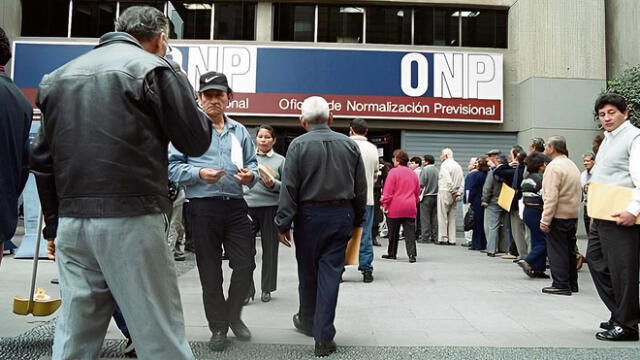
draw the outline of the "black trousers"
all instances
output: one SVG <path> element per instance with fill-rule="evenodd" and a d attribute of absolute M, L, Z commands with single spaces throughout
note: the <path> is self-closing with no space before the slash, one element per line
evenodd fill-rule
<path fill-rule="evenodd" d="M 247 203 L 242 199 L 235 199 L 225 200 L 210 198 L 190 199 L 188 215 L 190 219 L 191 231 L 195 245 L 197 265 L 203 292 L 203 299 L 206 316 L 211 330 L 227 329 L 228 322 L 240 319 L 243 303 L 252 281 L 253 271 L 255 267 L 255 246 L 252 238 Z M 225 301 L 223 286 L 222 257 L 223 248 L 229 259 L 229 266 L 233 269 L 230 283 L 228 296 Z"/>
<path fill-rule="evenodd" d="M 277 206 L 262 207 L 249 208 L 249 215 L 251 219 L 253 240 L 255 245 L 257 232 L 261 232 L 262 254 L 261 289 L 264 292 L 272 292 L 276 290 L 277 286 L 278 258 L 279 242 L 278 231 L 275 225 L 274 220 L 277 209 Z"/>
<path fill-rule="evenodd" d="M 334 322 L 341 276 L 344 269 L 345 254 L 347 243 L 352 234 L 355 217 L 352 205 L 328 206 L 313 204 L 305 204 L 299 207 L 294 223 L 294 237 L 296 257 L 298 263 L 299 293 L 300 306 L 299 311 L 301 320 L 312 327 L 315 341 L 329 341 L 333 339 L 336 333 Z"/>
<path fill-rule="evenodd" d="M 577 219 L 563 219 L 553 218 L 550 227 L 550 232 L 546 234 L 547 251 L 550 267 L 552 279 L 552 286 L 561 289 L 577 289 L 578 286 L 577 281 L 576 256 L 575 250 L 576 244 L 576 239 Z"/>
<path fill-rule="evenodd" d="M 637 328 L 640 321 L 639 283 L 640 226 L 634 226 L 630 227 L 618 226 L 615 222 L 593 219 L 589 231 L 589 242 L 586 256 L 590 272 L 597 290 L 600 297 L 611 313 L 611 320 L 627 328 Z"/>
<path fill-rule="evenodd" d="M 391 218 L 387 217 L 387 221 L 389 236 L 388 255 L 396 256 L 397 255 L 400 226 L 402 226 L 405 238 L 405 243 L 407 255 L 408 257 L 417 256 L 416 243 L 416 238 L 414 225 L 415 219 L 411 218 Z"/>
<path fill-rule="evenodd" d="M 583 219 L 585 227 L 585 231 L 587 235 L 588 236 L 589 236 L 590 230 L 591 219 L 588 215 L 587 208 L 587 206 L 585 202 L 584 208 L 584 212 Z"/>

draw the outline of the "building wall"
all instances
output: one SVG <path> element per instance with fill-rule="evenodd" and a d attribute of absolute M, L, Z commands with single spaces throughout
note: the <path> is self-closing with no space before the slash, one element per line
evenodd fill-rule
<path fill-rule="evenodd" d="M 22 17 L 20 0 L 0 0 L 0 25 L 5 31 L 11 42 L 12 41 L 20 36 Z M 11 62 L 8 63 L 7 72 L 11 72 L 10 66 Z"/>
<path fill-rule="evenodd" d="M 640 19 L 640 1 L 634 0 L 606 0 L 606 25 L 607 57 L 607 78 L 612 79 L 618 74 L 626 68 L 640 64 L 640 31 L 638 25 L 638 19 Z"/>

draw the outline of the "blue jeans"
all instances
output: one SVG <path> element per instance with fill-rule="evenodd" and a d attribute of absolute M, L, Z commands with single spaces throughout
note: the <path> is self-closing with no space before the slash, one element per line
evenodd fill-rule
<path fill-rule="evenodd" d="M 363 222 L 363 230 L 362 237 L 360 245 L 359 258 L 359 265 L 358 270 L 363 272 L 366 271 L 373 271 L 372 263 L 374 256 L 373 248 L 372 229 L 373 220 L 374 212 L 374 206 L 366 206 Z"/>
<path fill-rule="evenodd" d="M 540 229 L 540 222 L 542 214 L 542 210 L 527 206 L 526 205 L 523 214 L 524 222 L 530 230 L 531 234 L 531 251 L 525 259 L 525 260 L 531 267 L 534 272 L 544 273 L 546 269 L 546 260 L 547 254 L 545 234 Z"/>

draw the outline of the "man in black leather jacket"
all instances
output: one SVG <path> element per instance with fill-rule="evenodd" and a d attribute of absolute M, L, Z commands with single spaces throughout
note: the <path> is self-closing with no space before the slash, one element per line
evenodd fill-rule
<path fill-rule="evenodd" d="M 191 156 L 199 156 L 207 150 L 211 136 L 210 122 L 196 104 L 193 91 L 179 67 L 163 58 L 167 50 L 168 19 L 159 11 L 150 7 L 132 7 L 123 12 L 116 23 L 116 32 L 104 34 L 95 49 L 66 64 L 42 79 L 36 103 L 43 113 L 42 130 L 33 149 L 31 167 L 36 172 L 39 192 L 47 226 L 44 232 L 50 251 L 55 254 L 60 276 L 62 312 L 57 325 L 53 348 L 53 359 L 97 358 L 116 302 L 120 305 L 140 358 L 194 359 L 185 337 L 183 317 L 174 264 L 166 246 L 167 216 L 171 209 L 167 183 L 167 150 L 169 141 L 182 152 Z"/>

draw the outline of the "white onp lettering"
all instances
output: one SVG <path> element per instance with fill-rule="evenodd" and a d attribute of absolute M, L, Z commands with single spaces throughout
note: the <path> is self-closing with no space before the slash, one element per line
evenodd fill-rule
<path fill-rule="evenodd" d="M 468 69 L 469 73 L 468 78 L 468 98 L 477 99 L 480 92 L 480 87 L 485 83 L 489 83 L 494 80 L 496 73 L 496 65 L 494 60 L 490 55 L 482 54 L 468 54 Z"/>
<path fill-rule="evenodd" d="M 464 94 L 464 71 L 463 67 L 464 63 L 463 53 L 434 53 L 434 97 L 449 98 L 463 98 Z"/>
<path fill-rule="evenodd" d="M 416 97 L 422 96 L 423 94 L 427 92 L 429 84 L 429 64 L 427 59 L 424 55 L 417 53 L 408 53 L 401 59 L 401 89 L 407 96 Z M 414 88 L 412 84 L 412 63 L 417 63 L 417 84 Z"/>
<path fill-rule="evenodd" d="M 235 89 L 235 83 L 234 78 L 237 76 L 246 75 L 250 71 L 251 61 L 250 51 L 246 48 L 236 47 L 230 48 L 228 47 L 224 48 L 223 59 L 223 67 L 222 72 L 226 74 L 229 81 L 229 86 L 233 89 Z"/>

